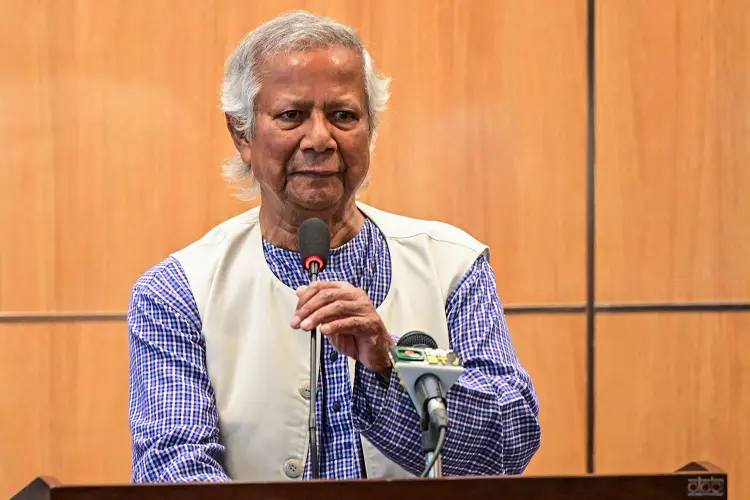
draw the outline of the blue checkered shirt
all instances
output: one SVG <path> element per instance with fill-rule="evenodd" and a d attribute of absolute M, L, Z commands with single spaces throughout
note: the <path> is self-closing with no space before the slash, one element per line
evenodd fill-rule
<path fill-rule="evenodd" d="M 128 315 L 130 356 L 130 397 L 129 416 L 133 447 L 133 482 L 230 481 L 220 462 L 225 448 L 220 441 L 219 422 L 213 391 L 205 363 L 205 345 L 201 330 L 201 319 L 184 272 L 177 260 L 170 257 L 144 274 L 134 286 Z M 521 474 L 540 445 L 538 402 L 530 378 L 515 354 L 495 286 L 495 275 L 484 255 L 475 262 L 446 301 L 445 308 L 452 346 L 468 369 L 448 394 L 450 425 L 443 456 L 444 475 Z M 414 474 L 420 474 L 424 466 L 418 414 L 393 370 L 388 386 L 358 362 L 353 390 L 350 385 L 347 360 L 324 339 L 325 359 L 320 384 L 324 386 L 316 401 L 321 478 L 332 479 L 364 478 L 360 434 L 366 438 L 384 454 Z M 376 308 L 384 300 L 390 286 L 391 266 L 386 241 L 374 224 L 367 220 L 357 237 L 331 252 L 329 263 L 319 278 L 330 281 L 345 281 L 366 291 Z M 282 282 L 291 288 L 310 283 L 297 253 L 273 246 L 264 240 L 264 254 L 269 267 Z M 303 477 L 310 478 L 308 466 Z"/>

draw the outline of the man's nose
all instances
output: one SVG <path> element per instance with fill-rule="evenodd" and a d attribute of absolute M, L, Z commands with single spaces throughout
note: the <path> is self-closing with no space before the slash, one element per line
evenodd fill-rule
<path fill-rule="evenodd" d="M 333 126 L 322 111 L 315 110 L 311 115 L 309 119 L 309 127 L 300 145 L 302 150 L 312 150 L 319 154 L 330 150 L 336 150 L 337 146 L 332 134 L 331 127 Z"/>

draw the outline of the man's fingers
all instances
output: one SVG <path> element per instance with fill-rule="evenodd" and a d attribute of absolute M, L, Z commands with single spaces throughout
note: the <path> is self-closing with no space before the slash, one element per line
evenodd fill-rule
<path fill-rule="evenodd" d="M 305 289 L 297 292 L 300 297 L 297 306 L 295 314 L 290 323 L 293 328 L 299 328 L 303 320 L 319 309 L 331 303 L 338 301 L 350 301 L 356 299 L 356 290 L 351 285 L 332 282 L 330 285 L 322 285 L 322 282 L 316 282 Z"/>
<path fill-rule="evenodd" d="M 325 288 L 339 288 L 346 284 L 346 283 L 335 281 L 318 281 L 307 285 L 303 285 L 299 287 L 295 290 L 296 295 L 301 298 L 304 293 L 312 291 L 313 292 Z"/>
<path fill-rule="evenodd" d="M 321 327 L 320 332 L 325 335 L 338 335 L 345 334 L 352 335 L 364 329 L 367 324 L 367 318 L 356 316 L 350 316 L 350 317 L 339 319 L 331 322 L 327 322 Z"/>
<path fill-rule="evenodd" d="M 323 290 L 332 289 L 340 289 L 349 284 L 338 282 L 316 282 L 306 286 L 298 287 L 295 292 L 298 297 L 298 304 L 297 309 L 306 303 Z"/>
<path fill-rule="evenodd" d="M 344 290 L 331 288 L 327 288 L 319 291 L 306 302 L 303 304 L 298 304 L 297 310 L 295 315 L 303 320 L 316 311 L 332 303 L 339 301 L 345 301 L 350 299 L 349 294 Z"/>
<path fill-rule="evenodd" d="M 300 328 L 306 331 L 310 331 L 317 326 L 355 315 L 359 312 L 360 307 L 356 302 L 350 301 L 338 300 L 322 307 L 314 311 L 300 323 Z"/>

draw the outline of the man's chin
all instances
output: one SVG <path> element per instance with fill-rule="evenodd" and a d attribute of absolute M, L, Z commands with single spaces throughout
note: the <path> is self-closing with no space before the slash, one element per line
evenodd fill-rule
<path fill-rule="evenodd" d="M 339 193 L 335 194 L 313 193 L 295 199 L 295 204 L 302 209 L 309 212 L 327 212 L 334 211 L 339 208 L 343 199 Z"/>

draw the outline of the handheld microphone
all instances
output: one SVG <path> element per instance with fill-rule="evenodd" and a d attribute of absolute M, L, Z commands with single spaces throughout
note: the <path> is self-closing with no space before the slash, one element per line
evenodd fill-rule
<path fill-rule="evenodd" d="M 318 218 L 312 218 L 304 221 L 300 227 L 298 235 L 298 245 L 303 266 L 308 272 L 311 283 L 318 281 L 318 275 L 326 266 L 330 251 L 330 231 L 325 222 Z M 315 410 L 317 398 L 317 377 L 316 354 L 319 341 L 317 327 L 310 332 L 310 394 L 309 417 L 309 432 L 311 467 L 311 479 L 319 479 L 320 475 L 319 457 L 317 446 L 317 419 Z M 323 365 L 323 348 L 320 352 L 321 358 L 320 364 Z"/>
<path fill-rule="evenodd" d="M 424 332 L 410 332 L 402 337 L 396 346 L 390 348 L 390 356 L 393 367 L 399 376 L 402 384 L 409 394 L 420 416 L 423 449 L 427 455 L 427 466 L 421 477 L 439 477 L 441 473 L 440 453 L 444 444 L 448 426 L 448 419 L 446 393 L 465 370 L 455 352 L 449 349 L 439 349 L 434 339 Z"/>
<path fill-rule="evenodd" d="M 298 237 L 298 241 L 300 252 L 300 257 L 304 267 L 310 275 L 311 282 L 317 281 L 318 273 L 324 269 L 327 263 L 330 251 L 330 232 L 328 227 L 325 222 L 318 218 L 312 218 L 304 221 L 300 227 Z"/>

